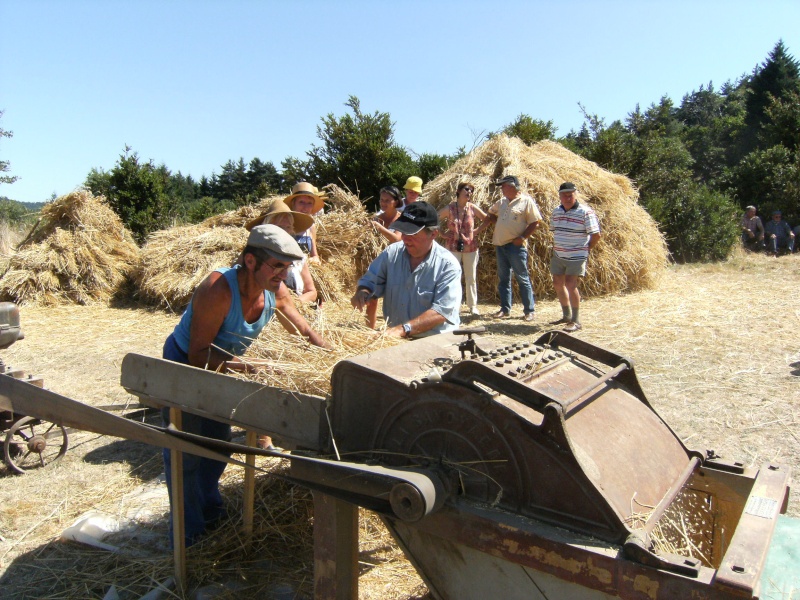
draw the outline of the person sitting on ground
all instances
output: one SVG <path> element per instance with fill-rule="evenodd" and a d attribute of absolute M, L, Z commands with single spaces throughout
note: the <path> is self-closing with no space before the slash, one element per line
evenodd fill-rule
<path fill-rule="evenodd" d="M 772 218 L 765 226 L 765 235 L 767 246 L 767 250 L 776 257 L 782 249 L 786 249 L 789 254 L 793 252 L 795 236 L 789 224 L 782 220 L 782 214 L 780 210 L 775 210 L 772 214 Z"/>
<path fill-rule="evenodd" d="M 394 231 L 388 228 L 401 216 L 399 209 L 403 207 L 403 199 L 399 189 L 394 186 L 388 186 L 381 189 L 379 195 L 380 212 L 374 216 L 371 222 L 374 229 L 390 243 L 394 243 L 400 241 L 402 236 L 399 232 Z M 366 313 L 368 326 L 375 329 L 377 324 L 377 318 L 378 298 L 372 298 L 368 303 L 366 307 Z"/>
<path fill-rule="evenodd" d="M 246 229 L 250 230 L 258 224 L 272 224 L 278 226 L 290 235 L 294 236 L 297 231 L 306 231 L 312 227 L 313 219 L 310 215 L 290 210 L 285 203 L 279 201 L 274 203 L 266 214 L 258 217 L 245 225 Z M 317 301 L 318 294 L 311 276 L 308 264 L 308 257 L 304 254 L 301 260 L 295 261 L 287 273 L 285 284 L 288 289 L 296 295 L 298 300 L 305 303 L 313 303 Z"/>
<path fill-rule="evenodd" d="M 464 273 L 467 305 L 472 316 L 479 316 L 477 293 L 477 267 L 479 254 L 478 240 L 475 234 L 475 221 L 483 222 L 487 215 L 481 208 L 471 202 L 474 186 L 466 182 L 462 182 L 457 185 L 456 196 L 456 201 L 439 211 L 440 224 L 446 226 L 447 230 L 443 235 L 445 239 L 445 247 L 452 252 L 454 256 L 461 266 Z"/>
<path fill-rule="evenodd" d="M 390 245 L 372 262 L 367 271 L 358 281 L 357 289 L 351 300 L 352 306 L 362 311 L 372 298 L 383 297 L 383 310 L 387 325 L 386 334 L 405 338 L 426 336 L 456 329 L 460 325 L 459 312 L 461 301 L 461 269 L 453 255 L 435 241 L 438 228 L 438 218 L 436 209 L 426 202 L 415 202 L 404 209 L 401 215 L 389 228 L 402 234 L 402 241 Z"/>
<path fill-rule="evenodd" d="M 296 309 L 289 293 L 282 284 L 292 263 L 303 258 L 303 252 L 291 236 L 275 225 L 257 225 L 251 230 L 243 254 L 242 264 L 214 271 L 197 287 L 189 305 L 174 330 L 166 339 L 162 358 L 208 370 L 248 370 L 252 364 L 240 359 L 274 314 L 288 332 L 304 336 L 311 344 L 328 348 L 328 342 L 314 331 Z M 186 546 L 190 546 L 223 515 L 223 505 L 218 483 L 227 463 L 186 454 L 183 458 L 183 483 Z M 226 441 L 231 439 L 231 425 L 188 413 L 183 413 L 181 429 L 194 434 Z M 172 537 L 172 516 L 174 512 L 171 478 L 166 477 L 170 502 L 170 537 Z M 165 449 L 163 455 L 166 472 L 171 470 L 170 450 Z M 169 408 L 162 409 L 164 425 L 169 425 Z"/>
<path fill-rule="evenodd" d="M 740 225 L 742 232 L 741 237 L 744 248 L 751 251 L 762 250 L 765 246 L 764 240 L 765 234 L 764 227 L 760 218 L 756 214 L 756 207 L 751 205 L 746 207 L 746 210 L 740 221 Z"/>
<path fill-rule="evenodd" d="M 422 193 L 423 180 L 417 176 L 409 176 L 404 186 L 405 196 L 405 206 L 418 201 Z"/>
<path fill-rule="evenodd" d="M 326 196 L 320 193 L 316 187 L 307 182 L 301 182 L 293 186 L 291 194 L 282 200 L 291 210 L 313 216 L 323 210 Z M 308 256 L 310 263 L 320 263 L 316 237 L 316 222 L 306 230 L 298 230 L 295 234 L 295 238 L 300 246 Z"/>
<path fill-rule="evenodd" d="M 574 183 L 564 181 L 559 188 L 560 205 L 555 208 L 551 216 L 550 228 L 554 233 L 554 244 L 550 267 L 555 290 L 562 309 L 562 318 L 550 324 L 565 324 L 564 331 L 573 332 L 582 328 L 579 316 L 579 308 L 581 297 L 578 287 L 578 278 L 585 276 L 589 254 L 599 241 L 601 235 L 598 218 L 593 210 L 584 202 L 579 202 L 577 189 Z"/>

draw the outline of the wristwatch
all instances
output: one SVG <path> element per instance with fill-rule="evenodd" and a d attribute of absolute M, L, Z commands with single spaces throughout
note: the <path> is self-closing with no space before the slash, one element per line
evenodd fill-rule
<path fill-rule="evenodd" d="M 409 337 L 412 331 L 412 327 L 411 327 L 410 323 L 406 323 L 402 326 L 403 328 L 404 336 L 402 337 Z"/>

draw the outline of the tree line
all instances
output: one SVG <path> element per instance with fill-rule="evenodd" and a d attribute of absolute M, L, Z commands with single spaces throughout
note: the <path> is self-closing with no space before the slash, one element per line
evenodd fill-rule
<path fill-rule="evenodd" d="M 753 71 L 716 89 L 712 82 L 684 95 L 678 105 L 666 95 L 643 111 L 638 105 L 622 120 L 609 123 L 583 106 L 583 127 L 558 138 L 554 124 L 522 114 L 498 132 L 516 136 L 529 145 L 545 139 L 556 140 L 571 150 L 609 170 L 630 177 L 639 188 L 641 204 L 659 224 L 677 261 L 716 260 L 724 258 L 738 238 L 738 218 L 746 205 L 755 204 L 763 216 L 779 208 L 790 223 L 800 222 L 800 66 L 780 40 L 769 54 Z M 273 194 L 287 193 L 295 182 L 305 180 L 319 186 L 334 182 L 367 196 L 375 196 L 378 189 L 387 184 L 401 185 L 408 175 L 415 174 L 430 182 L 466 152 L 461 147 L 449 155 L 417 154 L 395 142 L 392 117 L 386 112 L 363 112 L 358 97 L 349 97 L 345 115 L 327 114 L 317 128 L 317 141 L 303 157 L 287 157 L 278 168 L 259 159 L 227 161 L 217 174 L 197 180 L 142 159 L 127 146 L 111 170 L 92 169 L 84 183 L 94 194 L 103 194 L 140 242 L 152 231 L 184 222 L 195 222 Z"/>

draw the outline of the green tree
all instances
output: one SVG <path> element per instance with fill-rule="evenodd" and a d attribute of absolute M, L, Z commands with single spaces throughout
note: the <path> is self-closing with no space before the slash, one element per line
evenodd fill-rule
<path fill-rule="evenodd" d="M 526 114 L 520 113 L 513 122 L 505 126 L 500 132 L 521 139 L 525 144 L 530 145 L 543 140 L 556 140 L 555 132 L 557 128 L 554 125 L 552 120 L 546 121 L 535 119 Z M 494 134 L 489 135 L 491 138 Z"/>
<path fill-rule="evenodd" d="M 388 113 L 376 111 L 372 113 L 362 112 L 359 99 L 351 95 L 345 105 L 351 112 L 338 117 L 331 113 L 322 118 L 322 124 L 317 127 L 317 136 L 321 142 L 307 152 L 307 161 L 289 157 L 282 163 L 284 179 L 289 186 L 300 180 L 306 180 L 318 186 L 333 183 L 346 186 L 355 193 L 375 196 L 380 188 L 390 183 L 396 184 L 413 173 L 414 163 L 408 153 L 394 141 L 394 125 Z"/>
<path fill-rule="evenodd" d="M 708 261 L 722 260 L 728 256 L 739 235 L 738 221 L 739 213 L 738 208 L 729 197 L 719 192 L 711 190 L 706 186 L 690 183 L 683 186 L 679 192 L 663 196 L 652 196 L 648 202 L 648 210 L 665 236 L 670 251 L 674 259 L 679 262 Z"/>
<path fill-rule="evenodd" d="M 774 145 L 778 140 L 773 139 L 763 130 L 769 121 L 768 107 L 776 100 L 781 101 L 787 100 L 789 95 L 800 90 L 800 64 L 788 52 L 780 39 L 763 64 L 755 68 L 749 84 L 749 94 L 746 101 L 746 125 L 743 135 L 741 156 L 748 154 L 755 149 L 762 149 Z"/>
<path fill-rule="evenodd" d="M 131 148 L 126 146 L 124 152 L 119 158 L 114 168 L 109 172 L 93 169 L 87 177 L 85 185 L 92 193 L 104 195 L 112 209 L 116 212 L 138 241 L 142 243 L 150 232 L 169 226 L 174 215 L 169 212 L 170 205 L 167 190 L 169 183 L 169 171 L 163 166 L 157 167 L 151 162 L 141 163 L 136 152 L 131 152 Z"/>
<path fill-rule="evenodd" d="M 764 150 L 755 150 L 748 155 L 737 165 L 727 173 L 729 188 L 741 207 L 751 204 L 757 205 L 762 215 L 767 214 L 776 209 L 782 210 L 788 222 L 796 222 L 800 217 L 800 159 L 788 149 L 780 144 Z"/>
<path fill-rule="evenodd" d="M 0 183 L 12 184 L 19 178 L 16 176 L 6 175 L 2 174 L 9 171 L 10 165 L 8 161 L 0 160 Z M 13 132 L 0 128 L 0 138 L 9 138 L 13 137 Z M 0 111 L 0 117 L 1 119 L 5 111 Z"/>

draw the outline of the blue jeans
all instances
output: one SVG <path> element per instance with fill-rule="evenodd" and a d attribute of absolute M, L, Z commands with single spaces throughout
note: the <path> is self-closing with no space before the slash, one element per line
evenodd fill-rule
<path fill-rule="evenodd" d="M 525 246 L 516 246 L 513 242 L 500 246 L 496 246 L 497 271 L 499 280 L 498 287 L 498 294 L 500 298 L 501 308 L 506 314 L 510 313 L 512 302 L 512 293 L 511 274 L 513 270 L 518 284 L 525 314 L 535 312 L 535 301 L 527 266 L 528 254 Z"/>
<path fill-rule="evenodd" d="M 219 480 L 226 466 L 224 462 L 183 453 L 183 481 L 185 540 L 187 548 L 196 542 L 203 533 L 223 516 L 223 502 L 219 489 Z M 231 441 L 231 429 L 230 425 L 182 411 L 182 431 L 226 441 Z M 188 365 L 188 357 L 177 345 L 171 334 L 164 345 L 163 358 Z M 170 502 L 170 544 L 173 538 L 171 471 L 171 453 L 166 447 L 163 451 L 166 479 Z M 169 424 L 169 408 L 163 408 L 162 419 L 165 427 Z"/>

